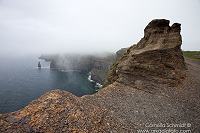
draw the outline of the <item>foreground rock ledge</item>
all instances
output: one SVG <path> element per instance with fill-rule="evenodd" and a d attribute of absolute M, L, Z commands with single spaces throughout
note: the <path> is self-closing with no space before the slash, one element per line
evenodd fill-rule
<path fill-rule="evenodd" d="M 199 65 L 194 64 L 190 61 L 186 61 L 186 65 L 180 48 L 181 44 L 180 24 L 175 23 L 170 28 L 168 20 L 160 19 L 162 20 L 154 20 L 148 24 L 144 31 L 144 36 L 137 45 L 131 46 L 127 51 L 113 66 L 107 81 L 107 86 L 95 94 L 81 97 L 77 97 L 66 91 L 56 90 L 50 91 L 20 110 L 12 113 L 4 114 L 0 115 L 0 132 L 5 132 L 9 133 L 14 132 L 53 132 L 108 132 L 132 132 L 134 133 L 141 129 L 166 129 L 162 127 L 153 128 L 148 125 L 151 124 L 181 124 L 188 123 L 192 126 L 184 127 L 173 127 L 170 129 L 183 130 L 191 130 L 192 132 L 196 132 L 200 131 L 199 123 L 200 123 L 200 81 L 199 82 L 200 69 Z"/>

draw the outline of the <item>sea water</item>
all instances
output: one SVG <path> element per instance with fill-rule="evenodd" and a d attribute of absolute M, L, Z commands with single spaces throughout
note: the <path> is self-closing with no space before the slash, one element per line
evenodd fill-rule
<path fill-rule="evenodd" d="M 9 112 L 16 111 L 26 106 L 31 101 L 36 99 L 44 93 L 54 89 L 58 89 L 65 90 L 72 93 L 77 96 L 80 96 L 88 94 L 92 94 L 96 92 L 95 83 L 88 81 L 88 75 L 75 71 L 63 71 L 53 70 L 49 69 L 49 63 L 47 62 L 41 61 L 42 68 L 40 69 L 37 68 L 38 61 L 37 57 L 3 58 L 1 56 L 0 61 L 1 61 L 0 66 L 0 113 L 4 113 Z"/>

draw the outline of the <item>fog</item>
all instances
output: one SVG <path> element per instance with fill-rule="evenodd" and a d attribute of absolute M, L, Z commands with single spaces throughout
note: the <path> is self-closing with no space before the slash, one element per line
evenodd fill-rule
<path fill-rule="evenodd" d="M 183 50 L 200 50 L 198 46 L 200 42 L 200 19 L 199 15 L 200 11 L 200 0 L 166 0 L 168 1 L 160 0 L 56 0 L 0 0 L 0 55 L 14 55 L 12 56 L 21 55 L 35 54 L 37 55 L 49 53 L 91 53 L 114 52 L 121 48 L 129 46 L 138 42 L 143 36 L 143 30 L 148 23 L 153 19 L 158 18 L 163 18 L 171 20 L 171 23 L 178 22 L 182 24 Z"/>

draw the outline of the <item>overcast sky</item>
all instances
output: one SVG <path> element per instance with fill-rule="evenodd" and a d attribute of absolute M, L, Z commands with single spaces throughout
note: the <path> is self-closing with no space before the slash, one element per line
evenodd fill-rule
<path fill-rule="evenodd" d="M 123 47 L 127 47 L 138 42 L 143 36 L 143 30 L 148 23 L 153 19 L 158 18 L 170 19 L 171 23 L 178 22 L 182 24 L 182 28 L 183 44 L 182 49 L 187 50 L 200 50 L 199 44 L 200 44 L 200 0 L 0 0 L 0 55 L 25 55 L 31 53 L 37 54 L 46 53 L 80 52 L 88 53 L 86 52 L 115 51 Z"/>

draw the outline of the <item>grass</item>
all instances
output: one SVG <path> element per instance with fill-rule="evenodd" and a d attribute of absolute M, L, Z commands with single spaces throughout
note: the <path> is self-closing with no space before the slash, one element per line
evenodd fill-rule
<path fill-rule="evenodd" d="M 185 57 L 195 60 L 200 61 L 200 51 L 183 51 L 183 53 L 184 57 Z"/>

